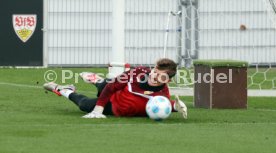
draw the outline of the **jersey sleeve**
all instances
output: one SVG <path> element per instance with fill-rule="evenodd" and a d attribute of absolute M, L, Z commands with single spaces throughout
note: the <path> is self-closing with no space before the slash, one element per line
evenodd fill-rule
<path fill-rule="evenodd" d="M 174 106 L 175 100 L 172 100 L 170 94 L 168 86 L 166 85 L 163 90 L 166 96 L 170 101 L 171 102 L 172 110 L 173 112 L 177 111 L 174 109 Z"/>

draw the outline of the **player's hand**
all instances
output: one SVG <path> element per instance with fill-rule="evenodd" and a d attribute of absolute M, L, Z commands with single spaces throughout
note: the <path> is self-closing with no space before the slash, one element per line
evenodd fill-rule
<path fill-rule="evenodd" d="M 100 113 L 99 113 L 92 111 L 92 112 L 87 114 L 82 117 L 84 118 L 106 118 L 106 116 Z"/>
<path fill-rule="evenodd" d="M 181 113 L 184 119 L 187 119 L 187 108 L 184 102 L 180 100 L 178 95 L 175 95 L 176 98 L 175 103 L 175 110 L 176 110 L 180 113 Z"/>
<path fill-rule="evenodd" d="M 103 109 L 105 109 L 101 106 L 98 106 L 96 105 L 93 111 L 83 116 L 83 118 L 105 118 L 107 117 L 103 114 L 101 113 L 103 113 Z"/>

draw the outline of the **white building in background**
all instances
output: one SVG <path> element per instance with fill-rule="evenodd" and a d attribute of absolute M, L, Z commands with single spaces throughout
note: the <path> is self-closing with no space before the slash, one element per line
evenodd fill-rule
<path fill-rule="evenodd" d="M 198 10 L 199 16 L 199 59 L 206 59 L 215 58 L 224 59 L 236 59 L 248 61 L 250 63 L 276 63 L 276 28 L 270 18 L 263 0 L 199 0 L 199 6 Z"/>
<path fill-rule="evenodd" d="M 125 60 L 132 64 L 153 64 L 158 58 L 163 57 L 163 52 L 164 46 L 167 46 L 166 51 L 166 56 L 182 63 L 191 59 L 234 59 L 243 60 L 253 63 L 276 63 L 276 32 L 266 10 L 263 0 L 155 0 L 125 0 Z M 112 9 L 111 0 L 45 0 L 45 20 L 44 24 L 46 36 L 44 41 L 45 43 L 46 62 L 48 66 L 106 66 L 110 61 L 112 42 L 111 38 L 112 26 Z M 168 13 L 172 12 L 182 11 L 181 16 L 169 16 Z M 167 44 L 165 45 L 165 39 L 166 31 L 168 35 Z M 166 29 L 169 22 L 169 30 Z"/>

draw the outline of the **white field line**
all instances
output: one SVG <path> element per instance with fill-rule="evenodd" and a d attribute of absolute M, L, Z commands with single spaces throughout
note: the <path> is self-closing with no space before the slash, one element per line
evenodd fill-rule
<path fill-rule="evenodd" d="M 4 82 L 0 82 L 0 85 L 4 85 L 18 87 L 32 88 L 41 88 L 42 90 L 42 87 L 40 86 L 29 85 L 23 84 L 9 83 Z"/>
<path fill-rule="evenodd" d="M 30 85 L 24 84 L 10 83 L 4 82 L 0 82 L 0 85 L 3 85 L 17 87 L 28 88 L 43 89 L 43 87 L 41 86 Z M 77 90 L 78 92 L 85 93 L 96 94 L 96 92 L 88 91 Z"/>
<path fill-rule="evenodd" d="M 274 109 L 260 109 L 256 108 L 253 110 L 260 111 L 269 111 L 276 112 L 276 110 Z"/>
<path fill-rule="evenodd" d="M 263 97 L 276 97 L 276 90 L 248 90 L 248 96 Z M 171 95 L 176 95 L 176 94 L 180 96 L 193 96 L 194 92 L 192 88 L 183 89 L 179 88 L 170 88 L 170 91 Z M 42 90 L 42 86 L 29 85 L 25 84 L 10 83 L 4 82 L 0 82 L 0 85 L 14 86 L 17 87 L 34 88 L 41 88 Z M 87 93 L 91 93 L 96 94 L 96 92 L 89 91 L 85 91 L 77 90 L 79 92 Z"/>

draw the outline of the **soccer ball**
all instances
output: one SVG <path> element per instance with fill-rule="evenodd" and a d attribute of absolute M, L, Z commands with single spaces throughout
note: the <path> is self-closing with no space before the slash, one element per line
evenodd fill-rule
<path fill-rule="evenodd" d="M 163 96 L 155 96 L 151 98 L 150 99 L 146 105 L 146 112 L 149 117 L 150 118 L 156 120 L 160 120 L 168 118 L 171 113 L 172 109 L 171 103 L 170 103 L 169 99 Z"/>

